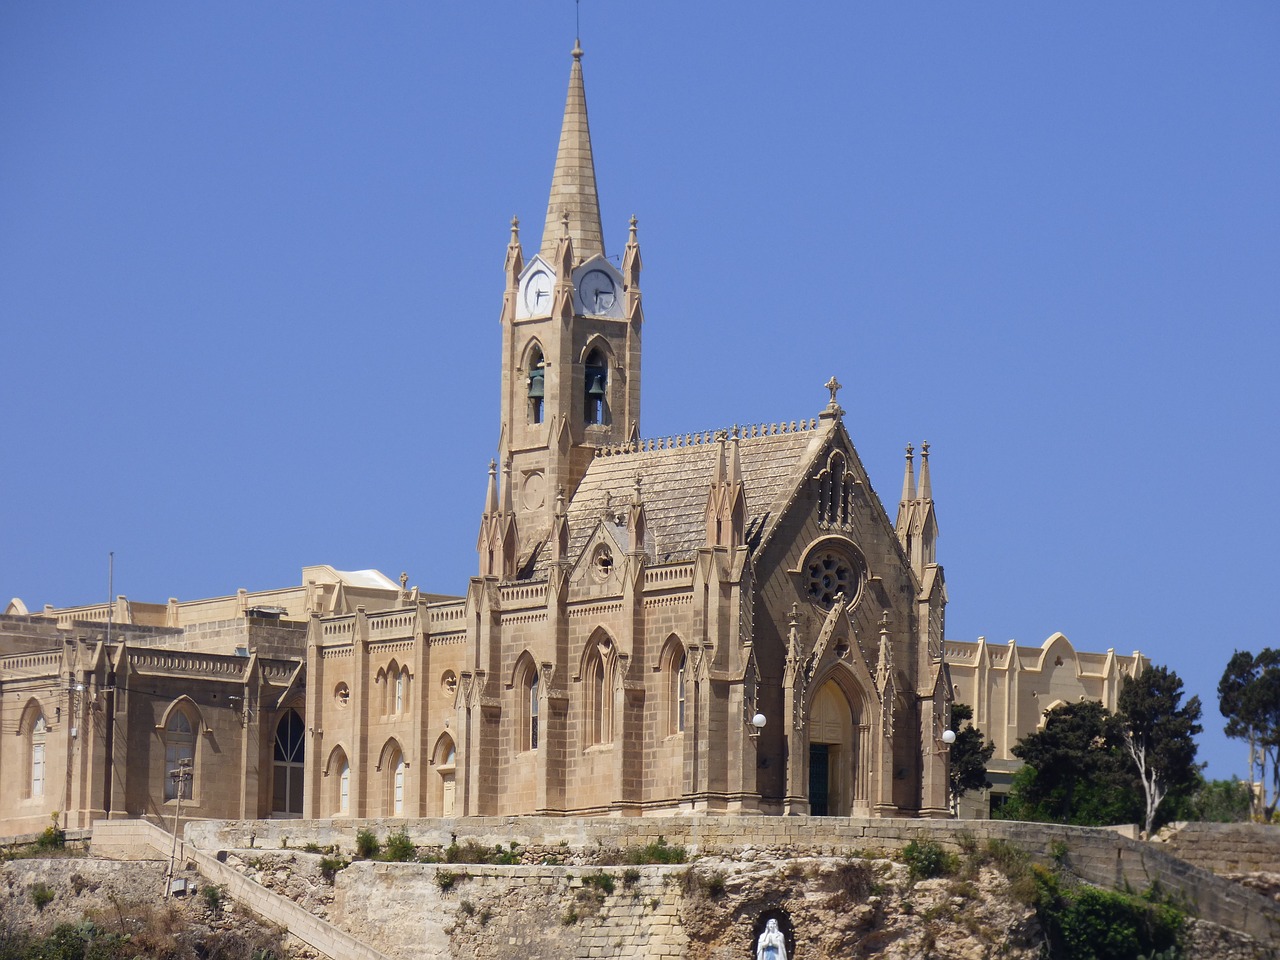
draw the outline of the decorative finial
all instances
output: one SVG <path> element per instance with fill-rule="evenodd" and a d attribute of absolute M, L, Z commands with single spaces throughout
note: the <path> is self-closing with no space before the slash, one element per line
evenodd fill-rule
<path fill-rule="evenodd" d="M 570 216 L 566 207 L 562 212 L 563 237 L 568 238 L 570 235 Z"/>
<path fill-rule="evenodd" d="M 513 216 L 511 220 L 511 238 L 513 243 L 518 243 L 519 239 L 519 220 L 517 216 Z"/>
<path fill-rule="evenodd" d="M 929 451 L 930 445 L 927 440 L 922 443 L 921 452 L 922 459 L 927 459 L 929 455 Z"/>
<path fill-rule="evenodd" d="M 402 590 L 405 590 L 407 588 L 408 576 L 407 572 L 402 572 L 399 578 L 400 585 Z"/>
<path fill-rule="evenodd" d="M 576 61 L 580 61 L 584 52 L 581 46 L 579 38 L 575 38 L 575 46 L 572 52 L 572 55 Z"/>
<path fill-rule="evenodd" d="M 642 502 L 641 492 L 642 488 L 642 478 L 641 473 L 637 472 L 634 479 L 634 483 L 633 504 L 638 505 Z"/>
<path fill-rule="evenodd" d="M 833 406 L 837 405 L 837 393 L 842 387 L 834 375 L 824 384 L 825 388 L 829 390 L 830 394 L 830 404 Z"/>
<path fill-rule="evenodd" d="M 629 228 L 629 243 L 637 243 L 637 231 L 638 219 L 634 214 L 630 217 Z"/>
<path fill-rule="evenodd" d="M 905 447 L 906 455 L 906 459 L 911 460 L 913 457 L 914 452 L 914 448 L 913 444 L 909 443 Z"/>
<path fill-rule="evenodd" d="M 489 466 L 489 473 L 491 477 L 496 477 L 497 468 L 496 459 L 491 458 Z"/>

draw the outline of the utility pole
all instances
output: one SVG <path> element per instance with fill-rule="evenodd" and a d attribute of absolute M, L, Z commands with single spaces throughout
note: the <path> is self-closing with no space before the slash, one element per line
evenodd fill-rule
<path fill-rule="evenodd" d="M 168 776 L 175 782 L 177 803 L 175 810 L 172 837 L 171 859 L 165 885 L 165 900 L 170 898 L 175 868 L 181 805 L 187 786 L 193 776 L 192 766 L 193 758 L 180 758 L 176 769 L 168 771 Z"/>

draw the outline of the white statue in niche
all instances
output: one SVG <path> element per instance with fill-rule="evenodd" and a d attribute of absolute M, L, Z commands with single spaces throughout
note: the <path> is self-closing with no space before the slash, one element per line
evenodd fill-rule
<path fill-rule="evenodd" d="M 787 955 L 784 935 L 778 926 L 777 920 L 770 918 L 758 939 L 756 949 L 756 960 L 787 960 Z"/>

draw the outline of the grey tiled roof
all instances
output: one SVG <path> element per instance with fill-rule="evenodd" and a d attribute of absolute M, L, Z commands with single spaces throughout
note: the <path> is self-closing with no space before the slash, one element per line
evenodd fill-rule
<path fill-rule="evenodd" d="M 648 522 L 653 563 L 689 559 L 705 541 L 705 508 L 720 446 L 715 440 L 698 444 L 599 456 L 592 461 L 568 508 L 570 558 L 577 558 L 597 524 L 609 514 L 625 514 L 632 499 L 636 475 L 641 477 L 641 494 Z M 814 429 L 739 439 L 740 460 L 747 508 L 746 542 L 754 550 L 763 534 L 784 506 L 813 458 L 831 432 L 832 421 L 819 421 Z"/>

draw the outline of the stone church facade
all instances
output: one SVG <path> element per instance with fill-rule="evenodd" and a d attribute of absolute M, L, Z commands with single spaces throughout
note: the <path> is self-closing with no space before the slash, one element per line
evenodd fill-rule
<path fill-rule="evenodd" d="M 877 499 L 845 428 L 833 377 L 826 405 L 811 419 L 652 440 L 639 432 L 643 330 L 642 261 L 634 218 L 619 269 L 605 257 L 579 49 L 575 49 L 557 160 L 540 245 L 528 260 L 515 221 L 506 254 L 502 317 L 501 438 L 480 524 L 478 572 L 460 600 L 312 620 L 308 640 L 308 816 L 710 813 L 947 816 L 946 757 L 941 740 L 950 702 L 942 651 L 945 597 L 926 448 L 916 483 L 911 460 L 896 523 Z"/>
<path fill-rule="evenodd" d="M 902 494 L 892 519 L 873 490 L 844 424 L 834 376 L 809 418 L 650 439 L 640 431 L 642 341 L 645 323 L 638 224 L 632 219 L 619 268 L 605 256 L 579 48 L 575 50 L 545 225 L 536 251 L 526 251 L 514 220 L 506 253 L 502 313 L 500 437 L 480 517 L 476 572 L 460 597 L 425 595 L 375 573 L 306 568 L 302 587 L 180 604 L 113 604 L 28 614 L 15 600 L 0 622 L 0 822 L 6 835 L 40 829 L 56 809 L 69 827 L 118 816 L 195 817 L 330 817 L 700 813 L 907 817 L 948 816 L 946 730 L 951 696 L 943 646 L 946 595 L 926 447 L 908 454 Z M 170 773 L 182 758 L 190 761 L 192 780 L 176 786 Z"/>

